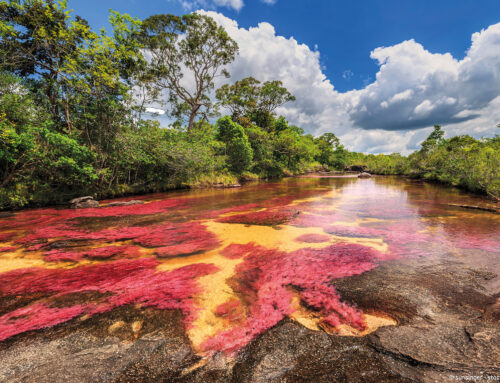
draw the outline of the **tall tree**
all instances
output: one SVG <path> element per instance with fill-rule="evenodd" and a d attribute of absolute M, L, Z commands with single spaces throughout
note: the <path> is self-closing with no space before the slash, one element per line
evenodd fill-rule
<path fill-rule="evenodd" d="M 220 76 L 230 77 L 225 66 L 234 60 L 238 50 L 238 45 L 227 33 L 223 27 L 217 25 L 213 19 L 205 15 L 194 13 L 180 17 L 169 15 L 155 15 L 144 20 L 142 27 L 144 44 L 150 47 L 151 61 L 151 69 L 156 77 L 156 86 L 166 91 L 173 106 L 172 114 L 180 118 L 186 115 L 188 123 L 188 132 L 192 128 L 197 116 L 201 114 L 206 120 L 211 115 L 214 106 L 211 101 L 210 94 L 214 87 L 215 79 Z M 188 78 L 183 78 L 186 72 Z"/>
<path fill-rule="evenodd" d="M 140 24 L 140 20 L 111 11 L 110 20 L 113 30 L 111 35 L 107 35 L 105 31 L 93 32 L 86 21 L 78 16 L 72 17 L 66 1 L 44 0 L 0 0 L 0 69 L 31 79 L 35 89 L 44 96 L 42 102 L 48 101 L 53 121 L 61 131 L 65 127 L 70 134 L 76 118 L 80 119 L 79 124 L 89 141 L 89 145 L 93 144 L 89 125 L 93 125 L 96 131 L 114 125 L 117 119 L 113 115 L 123 102 L 127 92 L 126 80 L 131 77 L 137 62 L 141 60 L 140 44 L 136 37 Z M 115 109 L 108 114 L 106 110 L 112 104 Z"/>
<path fill-rule="evenodd" d="M 220 104 L 230 110 L 234 119 L 240 119 L 243 117 L 248 117 L 259 126 L 268 130 L 276 109 L 281 106 L 290 101 L 295 101 L 295 97 L 284 87 L 282 81 L 268 81 L 262 84 L 257 80 L 252 77 L 248 77 L 236 82 L 231 85 L 224 85 L 216 91 L 216 96 Z"/>

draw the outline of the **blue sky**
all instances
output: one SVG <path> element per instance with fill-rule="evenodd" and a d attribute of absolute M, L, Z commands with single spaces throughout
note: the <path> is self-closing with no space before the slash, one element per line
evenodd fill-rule
<path fill-rule="evenodd" d="M 410 151 L 415 149 L 435 122 L 449 127 L 448 134 L 471 134 L 477 137 L 498 134 L 495 121 L 500 121 L 500 68 L 500 0 L 378 0 L 356 1 L 312 0 L 69 0 L 69 7 L 96 27 L 106 26 L 109 8 L 143 18 L 156 13 L 181 14 L 203 8 L 227 28 L 240 45 L 240 59 L 230 68 L 236 79 L 249 75 L 262 79 L 280 79 L 295 93 L 298 102 L 280 111 L 292 122 L 300 125 L 313 134 L 331 131 L 342 137 L 349 148 L 373 152 Z M 473 36 L 478 36 L 473 44 Z"/>
<path fill-rule="evenodd" d="M 450 52 L 456 58 L 461 59 L 470 45 L 470 35 L 500 20 L 500 0 L 372 0 L 358 1 L 316 0 L 279 0 L 270 5 L 258 0 L 247 0 L 239 12 L 229 7 L 217 7 L 218 11 L 238 22 L 241 27 L 249 28 L 265 20 L 274 26 L 277 34 L 287 37 L 294 37 L 298 42 L 306 44 L 313 50 L 316 44 L 321 53 L 321 62 L 325 73 L 339 91 L 343 91 L 362 87 L 369 79 L 373 80 L 378 68 L 368 55 L 375 47 L 393 45 L 407 39 L 414 39 L 431 51 L 441 53 Z M 158 13 L 182 14 L 187 12 L 178 0 L 70 0 L 69 5 L 78 14 L 89 20 L 94 27 L 106 26 L 109 8 L 141 18 Z"/>

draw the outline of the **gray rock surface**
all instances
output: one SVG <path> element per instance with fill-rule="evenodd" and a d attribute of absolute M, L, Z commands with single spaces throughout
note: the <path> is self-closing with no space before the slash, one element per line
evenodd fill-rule
<path fill-rule="evenodd" d="M 93 208 L 100 207 L 99 202 L 95 200 L 92 196 L 83 196 L 85 197 L 80 197 L 70 200 L 70 207 L 74 209 L 83 208 Z"/>
<path fill-rule="evenodd" d="M 460 262 L 440 259 L 408 259 L 387 262 L 361 275 L 331 281 L 346 302 L 355 303 L 366 313 L 387 315 L 397 320 L 398 326 L 382 327 L 366 337 L 346 337 L 310 330 L 289 319 L 285 319 L 243 348 L 235 359 L 219 354 L 201 363 L 184 332 L 181 313 L 126 306 L 85 320 L 78 319 L 53 328 L 22 334 L 0 343 L 0 382 L 152 382 L 243 383 L 312 382 L 316 383 L 347 382 L 450 382 L 450 377 L 473 376 L 500 376 L 500 298 L 497 275 Z M 134 330 L 133 323 L 140 323 L 139 330 Z"/>
<path fill-rule="evenodd" d="M 359 178 L 371 178 L 372 176 L 371 174 L 366 172 L 363 172 L 359 174 L 358 177 Z"/>

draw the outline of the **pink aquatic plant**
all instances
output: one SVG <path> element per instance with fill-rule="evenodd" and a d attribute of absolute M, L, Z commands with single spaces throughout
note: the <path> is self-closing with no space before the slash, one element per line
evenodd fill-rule
<path fill-rule="evenodd" d="M 298 242 L 311 243 L 319 243 L 328 242 L 330 239 L 330 237 L 326 235 L 316 234 L 304 234 L 294 239 Z"/>
<path fill-rule="evenodd" d="M 239 248 L 246 253 L 243 262 L 236 267 L 236 274 L 233 280 L 233 288 L 248 305 L 248 317 L 242 324 L 221 332 L 215 337 L 206 341 L 202 346 L 206 352 L 224 351 L 230 353 L 236 352 L 262 332 L 271 327 L 286 316 L 294 312 L 291 288 L 297 292 L 304 305 L 318 312 L 323 318 L 324 323 L 335 327 L 344 322 L 361 330 L 364 326 L 361 312 L 349 304 L 342 302 L 340 297 L 331 284 L 332 279 L 345 277 L 362 273 L 373 268 L 379 259 L 383 259 L 384 255 L 368 247 L 351 244 L 335 244 L 322 249 L 307 248 L 288 253 L 251 244 Z M 237 248 L 233 246 L 228 252 L 231 256 Z"/>
<path fill-rule="evenodd" d="M 80 251 L 68 251 L 64 249 L 57 249 L 48 251 L 44 253 L 44 260 L 50 262 L 71 261 L 76 262 L 86 258 L 97 260 L 102 259 L 109 259 L 119 255 L 122 259 L 139 257 L 141 253 L 141 248 L 136 246 L 128 246 L 108 246 L 86 250 Z"/>
<path fill-rule="evenodd" d="M 299 211 L 293 207 L 282 207 L 280 208 L 272 208 L 261 211 L 249 213 L 227 216 L 229 217 L 224 217 L 217 220 L 218 222 L 227 223 L 235 223 L 251 225 L 275 226 L 287 223 L 300 213 Z"/>
<path fill-rule="evenodd" d="M 0 253 L 9 252 L 11 252 L 17 250 L 17 248 L 12 246 L 8 246 L 4 247 L 0 247 Z"/>
<path fill-rule="evenodd" d="M 109 311 L 118 306 L 133 304 L 141 304 L 146 307 L 153 307 L 159 309 L 180 309 L 185 317 L 184 325 L 189 326 L 196 317 L 196 309 L 192 303 L 193 296 L 201 291 L 195 278 L 218 271 L 214 265 L 201 263 L 182 267 L 172 271 L 156 272 L 157 260 L 150 258 L 132 260 L 124 260 L 88 266 L 82 266 L 70 269 L 55 269 L 33 268 L 16 270 L 0 274 L 0 297 L 36 294 L 41 294 L 47 297 L 45 303 L 34 303 L 0 316 L 0 341 L 17 334 L 62 323 L 82 314 L 92 315 Z M 96 302 L 89 301 L 65 307 L 50 307 L 51 299 L 87 292 L 97 292 L 105 296 Z"/>

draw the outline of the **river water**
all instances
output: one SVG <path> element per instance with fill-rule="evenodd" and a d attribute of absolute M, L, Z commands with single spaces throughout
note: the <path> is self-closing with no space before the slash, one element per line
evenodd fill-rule
<path fill-rule="evenodd" d="M 53 208 L 26 210 L 0 220 L 0 342 L 28 332 L 89 318 L 115 310 L 121 306 L 181 311 L 187 336 L 198 354 L 209 354 L 219 351 L 234 353 L 287 316 L 311 329 L 348 336 L 362 336 L 384 326 L 398 326 L 398 320 L 382 310 L 362 311 L 354 301 L 344 301 L 332 282 L 358 275 L 402 259 L 411 259 L 418 263 L 431 259 L 442 264 L 456 260 L 498 274 L 500 270 L 500 215 L 485 211 L 457 207 L 452 204 L 490 206 L 485 199 L 453 189 L 416 181 L 390 177 L 371 178 L 311 176 L 250 185 L 235 189 L 188 191 L 149 195 L 119 200 L 140 200 L 142 204 L 106 207 L 111 201 L 102 201 L 102 208 L 76 210 Z M 500 292 L 499 278 L 493 277 L 487 283 L 492 292 Z M 140 334 L 142 324 L 138 323 L 133 330 Z"/>

